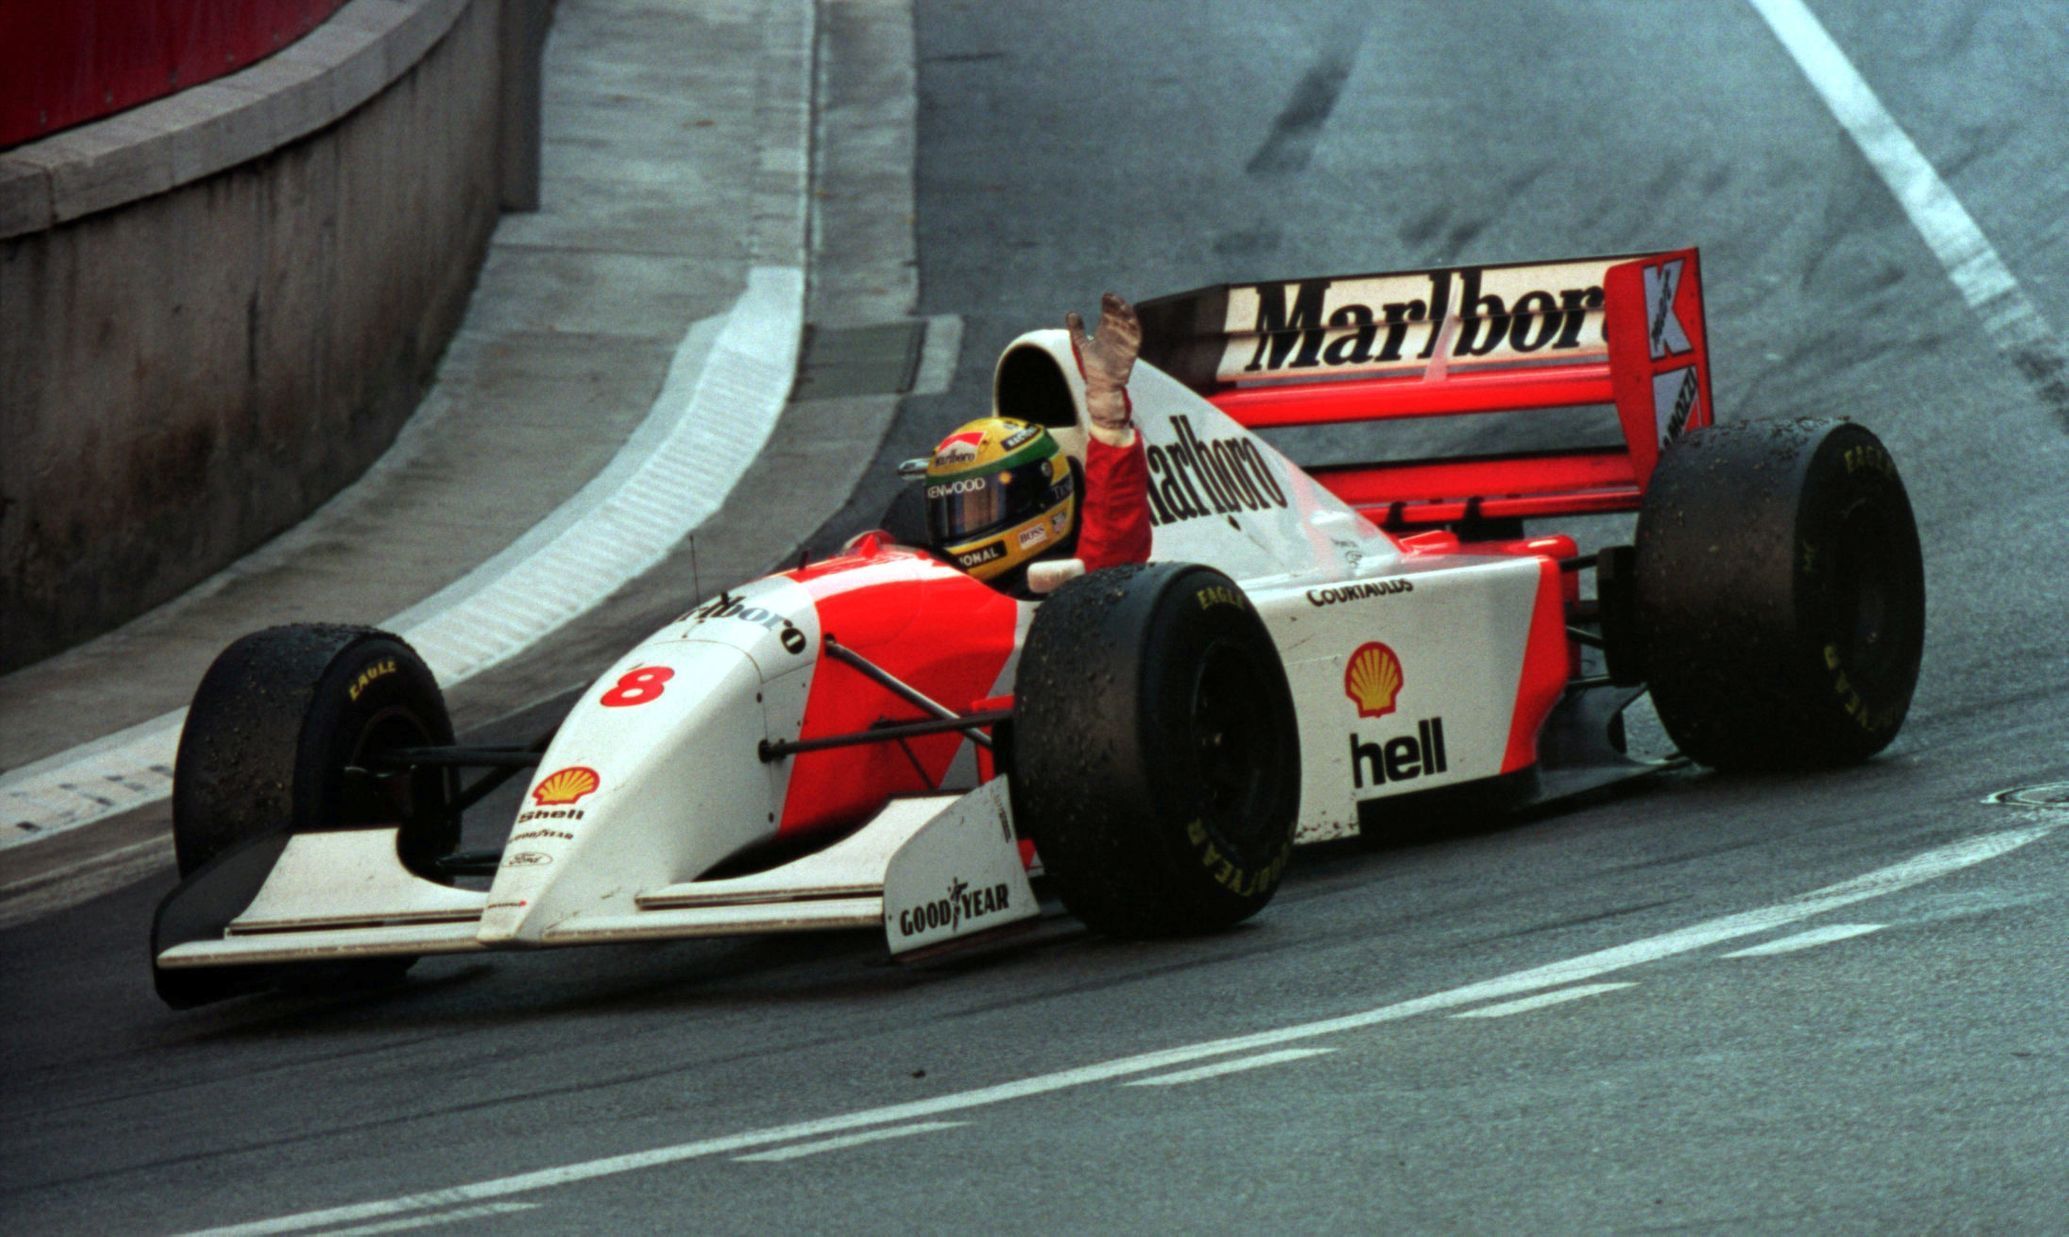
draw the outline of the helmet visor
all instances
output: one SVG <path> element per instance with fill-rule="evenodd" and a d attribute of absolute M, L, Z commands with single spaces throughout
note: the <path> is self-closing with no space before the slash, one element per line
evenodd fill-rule
<path fill-rule="evenodd" d="M 1044 509 L 1070 492 L 1068 479 L 1053 487 L 1046 462 L 1036 462 L 983 475 L 929 481 L 925 489 L 929 531 L 936 545 L 959 544 L 1008 527 Z M 1059 492 L 1052 498 L 1051 489 Z"/>

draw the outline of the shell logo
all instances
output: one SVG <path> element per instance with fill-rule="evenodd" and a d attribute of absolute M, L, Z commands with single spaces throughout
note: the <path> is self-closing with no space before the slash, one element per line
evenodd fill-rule
<path fill-rule="evenodd" d="M 598 789 L 600 785 L 600 777 L 593 769 L 583 766 L 570 766 L 552 773 L 538 783 L 531 792 L 536 805 L 544 807 L 571 804 Z"/>
<path fill-rule="evenodd" d="M 1357 707 L 1357 715 L 1362 718 L 1382 717 L 1395 711 L 1397 698 L 1404 681 L 1400 659 L 1390 647 L 1381 642 L 1368 642 L 1357 649 L 1350 657 L 1346 665 L 1344 685 L 1345 694 Z"/>

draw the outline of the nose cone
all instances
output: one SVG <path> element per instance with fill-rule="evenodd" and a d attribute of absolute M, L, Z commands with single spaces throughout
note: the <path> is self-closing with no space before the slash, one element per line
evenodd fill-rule
<path fill-rule="evenodd" d="M 677 639 L 644 644 L 593 684 L 563 723 L 540 764 L 512 828 L 477 935 L 486 944 L 535 943 L 553 926 L 583 913 L 632 914 L 640 891 L 693 878 L 734 852 L 775 832 L 777 788 L 757 749 L 767 734 L 757 666 L 745 651 L 729 644 Z"/>

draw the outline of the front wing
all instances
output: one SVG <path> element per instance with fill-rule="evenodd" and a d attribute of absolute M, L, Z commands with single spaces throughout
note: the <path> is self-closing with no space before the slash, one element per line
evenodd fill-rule
<path fill-rule="evenodd" d="M 548 927 L 537 944 L 550 946 L 881 926 L 894 956 L 989 932 L 1040 913 L 1021 858 L 1004 777 L 966 793 L 895 799 L 864 827 L 833 846 L 767 871 L 726 879 L 665 883 L 635 893 L 630 906 L 596 905 Z M 431 882 L 407 871 L 397 856 L 395 827 L 265 836 L 220 857 L 188 877 L 161 905 L 154 928 L 153 959 L 161 970 L 308 963 L 530 947 L 478 937 L 489 894 Z"/>

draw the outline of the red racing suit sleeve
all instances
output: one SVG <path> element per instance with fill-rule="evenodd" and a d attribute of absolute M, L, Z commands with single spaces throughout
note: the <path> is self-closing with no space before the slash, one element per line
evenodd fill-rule
<path fill-rule="evenodd" d="M 1115 447 L 1092 435 L 1087 442 L 1085 459 L 1086 491 L 1082 499 L 1077 554 L 1088 572 L 1125 564 L 1145 562 L 1149 557 L 1152 539 L 1146 454 L 1139 432 L 1128 447 Z"/>

